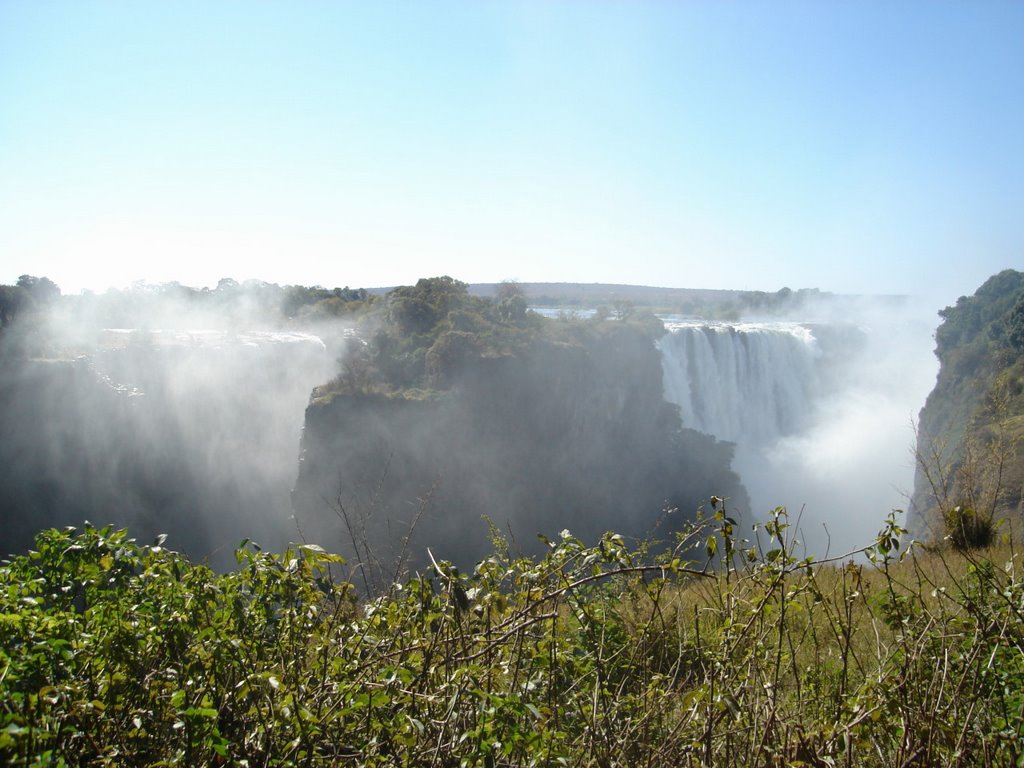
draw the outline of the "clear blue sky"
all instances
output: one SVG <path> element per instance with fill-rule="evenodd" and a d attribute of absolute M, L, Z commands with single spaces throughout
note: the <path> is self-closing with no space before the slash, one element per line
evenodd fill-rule
<path fill-rule="evenodd" d="M 1003 267 L 1024 268 L 1024 3 L 998 2 L 500 2 L 360 2 L 0 0 L 0 283 L 24 273 L 47 275 L 69 290 L 127 285 L 137 279 L 212 286 L 221 277 L 354 287 L 409 283 L 421 276 L 448 274 L 467 281 L 568 281 L 775 290 L 785 285 L 843 292 L 928 293 L 948 303 Z"/>

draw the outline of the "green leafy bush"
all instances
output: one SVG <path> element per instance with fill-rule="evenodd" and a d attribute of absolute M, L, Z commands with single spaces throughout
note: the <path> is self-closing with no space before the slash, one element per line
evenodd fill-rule
<path fill-rule="evenodd" d="M 243 543 L 236 570 L 220 575 L 156 544 L 142 547 L 111 528 L 43 532 L 34 551 L 0 567 L 0 757 L 9 765 L 475 766 L 778 765 L 1016 765 L 1022 756 L 1024 689 L 1024 594 L 1012 550 L 1001 565 L 972 553 L 916 556 L 905 549 L 894 517 L 870 547 L 819 564 L 797 555 L 798 543 L 783 508 L 745 540 L 715 498 L 713 516 L 657 558 L 611 533 L 589 547 L 565 530 L 540 560 L 510 559 L 508 544 L 495 537 L 495 552 L 467 576 L 444 561 L 377 596 L 358 599 L 339 558 L 310 545 L 271 555 Z"/>
<path fill-rule="evenodd" d="M 981 549 L 991 546 L 995 539 L 996 525 L 992 517 L 980 513 L 973 508 L 958 505 L 946 512 L 945 517 L 946 534 L 953 547 L 962 551 L 973 549 Z"/>

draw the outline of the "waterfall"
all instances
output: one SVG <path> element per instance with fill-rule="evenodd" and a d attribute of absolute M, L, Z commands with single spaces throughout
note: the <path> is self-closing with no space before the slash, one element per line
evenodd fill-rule
<path fill-rule="evenodd" d="M 811 422 L 814 400 L 819 392 L 818 360 L 822 357 L 818 342 L 809 326 L 793 323 L 719 323 L 694 322 L 672 324 L 670 333 L 658 343 L 662 353 L 665 397 L 679 406 L 684 425 L 724 440 L 744 445 L 764 445 L 787 435 L 799 433 Z"/>
<path fill-rule="evenodd" d="M 864 304 L 855 311 L 846 312 L 839 322 L 718 323 L 699 321 L 665 322 L 669 331 L 660 341 L 665 399 L 679 406 L 684 425 L 736 444 L 733 466 L 749 492 L 752 508 L 734 511 L 758 521 L 775 506 L 786 506 L 797 523 L 794 530 L 808 553 L 834 553 L 871 542 L 890 510 L 905 508 L 913 479 L 913 419 L 934 381 L 936 363 L 930 352 L 931 320 L 916 304 Z"/>

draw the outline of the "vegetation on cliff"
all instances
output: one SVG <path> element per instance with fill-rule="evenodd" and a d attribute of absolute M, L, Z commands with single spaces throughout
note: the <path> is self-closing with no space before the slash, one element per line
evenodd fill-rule
<path fill-rule="evenodd" d="M 972 297 L 961 296 L 955 305 L 941 311 L 942 322 L 935 335 L 940 368 L 936 385 L 920 415 L 918 441 L 918 470 L 913 506 L 934 535 L 949 535 L 955 544 L 986 543 L 1000 519 L 1016 522 L 1020 516 L 1024 484 L 1024 273 L 1007 269 L 986 281 Z"/>
<path fill-rule="evenodd" d="M 653 339 L 665 331 L 660 321 L 648 311 L 635 311 L 631 302 L 622 302 L 616 311 L 617 325 L 603 322 L 611 313 L 611 309 L 588 322 L 566 315 L 553 321 L 529 310 L 522 290 L 514 283 L 499 284 L 493 297 L 472 296 L 466 284 L 447 276 L 420 279 L 415 286 L 401 286 L 390 291 L 379 305 L 360 319 L 360 340 L 352 340 L 342 359 L 343 371 L 338 378 L 318 390 L 317 397 L 329 399 L 340 393 L 377 393 L 413 398 L 424 397 L 424 392 L 448 390 L 459 383 L 462 373 L 480 361 L 522 357 L 538 345 L 551 344 L 579 348 L 604 336 L 626 333 L 641 334 Z"/>

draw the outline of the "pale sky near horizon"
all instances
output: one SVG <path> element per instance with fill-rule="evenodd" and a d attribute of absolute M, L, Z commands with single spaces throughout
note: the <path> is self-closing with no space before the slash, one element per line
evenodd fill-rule
<path fill-rule="evenodd" d="M 126 286 L 137 280 L 214 286 L 221 277 L 301 284 L 387 286 L 445 273 L 469 282 L 520 281 L 608 282 L 680 287 L 924 294 L 946 304 L 1007 266 L 1024 269 L 1024 2 L 539 2 L 364 2 L 0 0 L 0 284 L 26 273 L 49 276 L 68 292 Z"/>

